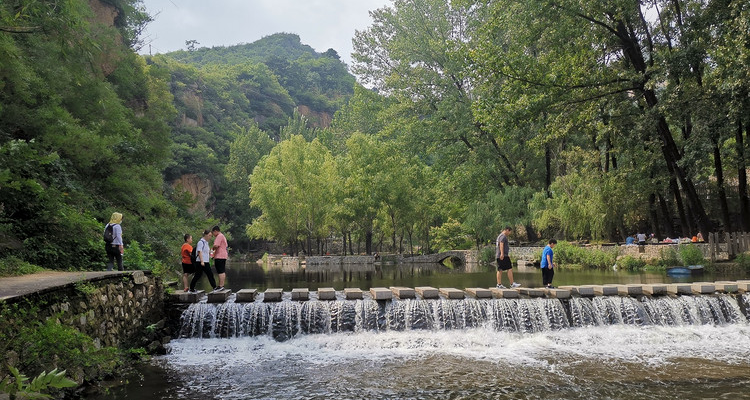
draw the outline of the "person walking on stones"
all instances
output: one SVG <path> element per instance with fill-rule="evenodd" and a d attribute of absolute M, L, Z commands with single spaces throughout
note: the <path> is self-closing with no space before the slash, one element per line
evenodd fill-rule
<path fill-rule="evenodd" d="M 226 275 L 225 271 L 228 254 L 228 244 L 226 238 L 221 232 L 219 225 L 212 227 L 212 233 L 214 237 L 213 248 L 212 246 L 215 268 L 219 278 L 219 284 L 217 290 L 224 290 L 224 286 Z"/>
<path fill-rule="evenodd" d="M 507 225 L 497 238 L 496 243 L 496 253 L 497 271 L 496 275 L 497 283 L 497 288 L 505 289 L 506 288 L 502 283 L 502 272 L 507 271 L 508 279 L 509 277 L 510 288 L 515 288 L 521 286 L 519 283 L 514 282 L 511 259 L 508 254 L 509 250 L 508 236 L 513 229 Z"/>
<path fill-rule="evenodd" d="M 554 276 L 554 271 L 555 265 L 553 261 L 553 250 L 557 243 L 556 239 L 550 239 L 547 246 L 543 250 L 541 264 L 542 277 L 543 285 L 547 288 L 553 289 L 552 280 Z"/>
<path fill-rule="evenodd" d="M 208 241 L 211 237 L 211 231 L 207 230 L 203 230 L 203 236 L 196 246 L 196 262 L 198 263 L 195 274 L 190 284 L 189 292 L 194 293 L 196 285 L 202 276 L 203 273 L 205 273 L 213 290 L 217 290 L 217 288 L 212 271 L 210 267 L 210 247 Z"/>
<path fill-rule="evenodd" d="M 184 242 L 181 248 L 181 259 L 183 274 L 182 276 L 184 291 L 187 292 L 189 291 L 189 275 L 195 273 L 195 268 L 194 261 L 196 261 L 192 259 L 192 251 L 193 249 L 192 244 L 193 240 L 192 235 L 186 233 L 184 236 Z"/>
<path fill-rule="evenodd" d="M 123 271 L 123 260 L 124 248 L 123 244 L 121 223 L 123 218 L 122 214 L 118 212 L 113 212 L 109 222 L 105 227 L 104 233 L 105 247 L 106 254 L 108 258 L 107 267 L 107 271 L 112 271 L 116 262 L 119 271 Z"/>

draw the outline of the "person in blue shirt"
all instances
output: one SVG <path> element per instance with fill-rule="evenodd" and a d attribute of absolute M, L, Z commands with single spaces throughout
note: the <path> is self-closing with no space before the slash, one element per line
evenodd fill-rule
<path fill-rule="evenodd" d="M 556 239 L 550 239 L 547 246 L 544 249 L 542 255 L 541 266 L 543 285 L 547 288 L 555 288 L 552 285 L 552 280 L 554 275 L 554 271 L 555 265 L 553 261 L 553 250 L 557 243 Z"/>
<path fill-rule="evenodd" d="M 628 236 L 626 239 L 626 245 L 634 245 L 635 239 L 633 236 Z"/>

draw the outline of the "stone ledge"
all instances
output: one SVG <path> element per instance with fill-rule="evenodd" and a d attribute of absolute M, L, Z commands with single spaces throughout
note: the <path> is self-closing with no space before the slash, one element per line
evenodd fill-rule
<path fill-rule="evenodd" d="M 235 302 L 241 303 L 244 302 L 254 302 L 257 295 L 257 289 L 252 288 L 254 289 L 242 289 L 240 290 L 236 293 Z"/>
<path fill-rule="evenodd" d="M 440 294 L 441 294 L 447 298 L 448 299 L 461 299 L 465 298 L 465 293 L 462 291 L 455 288 L 439 288 Z"/>
<path fill-rule="evenodd" d="M 384 287 L 375 287 L 370 289 L 370 296 L 371 294 L 373 300 L 390 300 L 394 297 L 392 291 Z"/>
<path fill-rule="evenodd" d="M 279 288 L 274 288 L 270 289 L 267 289 L 263 294 L 263 301 L 266 302 L 278 302 L 282 300 L 282 296 L 283 290 Z"/>
<path fill-rule="evenodd" d="M 291 299 L 294 301 L 304 301 L 309 300 L 309 290 L 306 288 L 293 288 L 291 294 Z"/>
<path fill-rule="evenodd" d="M 424 299 L 435 299 L 439 298 L 439 290 L 433 287 L 425 286 L 415 287 L 416 294 L 417 293 Z"/>
<path fill-rule="evenodd" d="M 359 300 L 363 299 L 363 292 L 361 289 L 357 288 L 345 288 L 344 291 L 344 295 L 347 300 Z"/>
<path fill-rule="evenodd" d="M 401 299 L 412 299 L 416 297 L 415 289 L 413 289 L 405 287 L 390 287 L 391 292 L 398 298 Z"/>
<path fill-rule="evenodd" d="M 334 288 L 318 288 L 317 294 L 318 300 L 323 301 L 337 300 L 336 299 L 336 293 Z"/>

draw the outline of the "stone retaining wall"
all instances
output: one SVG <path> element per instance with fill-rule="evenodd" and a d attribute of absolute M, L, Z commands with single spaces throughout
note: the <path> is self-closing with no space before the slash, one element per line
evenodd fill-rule
<path fill-rule="evenodd" d="M 170 339 L 153 343 L 143 335 L 148 325 L 157 324 L 156 328 L 163 329 L 164 319 L 164 289 L 160 280 L 146 271 L 134 271 L 100 277 L 90 280 L 83 278 L 79 281 L 39 293 L 35 293 L 21 297 L 14 298 L 7 303 L 28 303 L 40 306 L 40 319 L 51 317 L 57 318 L 62 324 L 75 328 L 94 339 L 95 346 L 134 347 L 143 347 L 155 351 Z"/>

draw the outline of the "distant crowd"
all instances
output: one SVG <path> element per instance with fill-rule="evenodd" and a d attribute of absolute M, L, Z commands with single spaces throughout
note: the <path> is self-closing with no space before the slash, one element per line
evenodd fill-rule
<path fill-rule="evenodd" d="M 692 237 L 674 238 L 667 237 L 661 241 L 652 233 L 648 236 L 644 233 L 637 233 L 626 238 L 626 245 L 644 245 L 648 244 L 671 243 L 704 243 L 703 233 L 699 232 Z"/>

